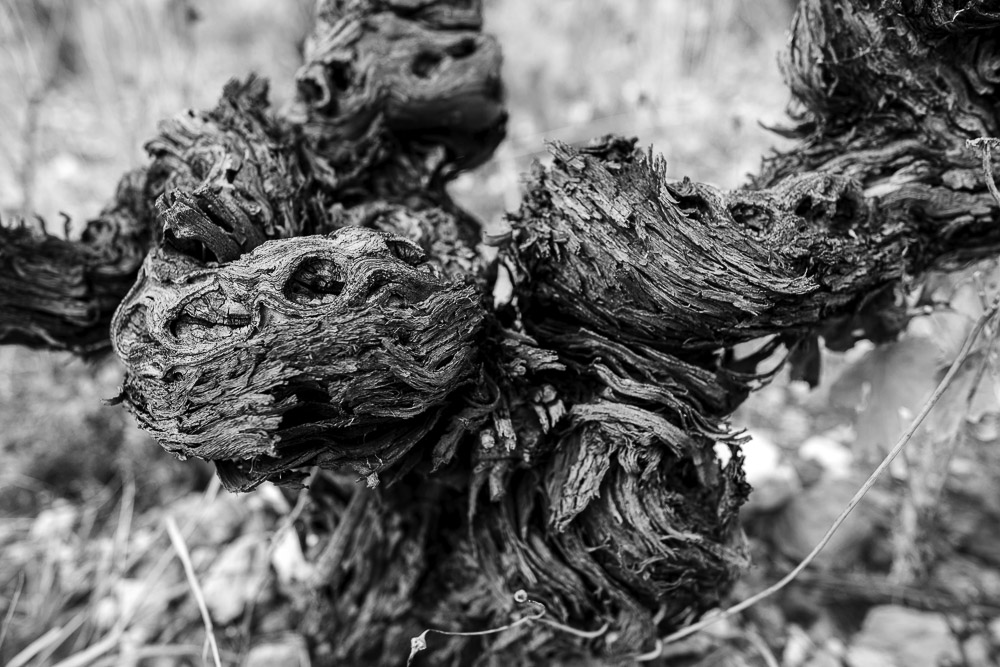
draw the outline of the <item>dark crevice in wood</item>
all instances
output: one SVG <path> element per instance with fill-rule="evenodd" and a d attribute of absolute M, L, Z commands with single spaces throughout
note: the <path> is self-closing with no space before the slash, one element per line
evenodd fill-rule
<path fill-rule="evenodd" d="M 577 148 L 554 143 L 552 165 L 532 170 L 522 208 L 508 215 L 511 234 L 492 265 L 476 250 L 480 224 L 452 203 L 443 187 L 455 174 L 485 161 L 504 135 L 499 46 L 480 32 L 480 3 L 443 0 L 324 0 L 299 78 L 299 108 L 287 119 L 270 115 L 264 82 L 253 78 L 227 86 L 215 110 L 178 115 L 147 145 L 151 166 L 126 178 L 114 201 L 75 243 L 19 227 L 0 230 L 0 340 L 91 352 L 112 341 L 127 370 L 120 399 L 168 452 L 214 460 L 226 488 L 243 491 L 264 482 L 297 483 L 311 466 L 349 471 L 374 489 L 323 475 L 313 490 L 315 517 L 330 526 L 313 605 L 302 613 L 319 657 L 349 663 L 400 663 L 409 639 L 428 627 L 463 630 L 503 625 L 516 611 L 512 592 L 522 587 L 547 607 L 550 617 L 586 630 L 609 624 L 611 632 L 586 640 L 536 623 L 484 638 L 438 637 L 429 660 L 466 662 L 485 651 L 501 665 L 628 657 L 722 600 L 748 561 L 737 512 L 749 492 L 729 415 L 770 373 L 757 373 L 760 362 L 786 359 L 797 377 L 816 382 L 818 337 L 841 350 L 860 339 L 892 340 L 907 323 L 897 292 L 914 275 L 996 253 L 1000 246 L 1000 215 L 965 139 L 998 132 L 998 14 L 988 2 L 923 2 L 802 0 L 784 68 L 796 102 L 798 149 L 769 157 L 749 188 L 730 191 L 665 177 L 662 161 L 614 135 Z M 762 338 L 756 351 L 738 356 L 735 346 Z M 733 460 L 722 467 L 715 453 L 728 446 Z"/>

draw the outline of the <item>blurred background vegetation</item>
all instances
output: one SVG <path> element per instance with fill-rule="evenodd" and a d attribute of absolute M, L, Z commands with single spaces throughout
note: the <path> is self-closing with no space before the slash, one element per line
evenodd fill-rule
<path fill-rule="evenodd" d="M 202 664 L 204 629 L 163 527 L 164 516 L 177 520 L 206 589 L 215 586 L 211 605 L 224 664 L 308 665 L 297 623 L 296 584 L 306 577 L 310 540 L 286 539 L 294 499 L 267 488 L 239 498 L 219 494 L 207 466 L 177 463 L 141 433 L 122 409 L 101 403 L 115 394 L 122 372 L 114 358 L 86 364 L 67 355 L 0 346 L 0 664 L 125 665 Z M 486 26 L 503 45 L 510 116 L 508 138 L 490 163 L 452 184 L 453 195 L 489 225 L 519 204 L 519 174 L 545 155 L 545 139 L 579 142 L 610 132 L 633 136 L 667 157 L 669 174 L 737 188 L 771 148 L 789 145 L 763 126 L 784 124 L 789 97 L 776 62 L 792 12 L 792 0 L 486 0 Z M 188 108 L 211 108 L 227 79 L 256 72 L 270 78 L 272 106 L 278 111 L 291 102 L 302 43 L 311 26 L 311 0 L 0 0 L 0 215 L 35 213 L 71 234 L 100 209 L 122 173 L 146 160 L 142 147 L 160 120 Z M 889 447 L 930 389 L 997 283 L 996 267 L 986 263 L 956 276 L 934 278 L 931 292 L 913 293 L 914 309 L 937 304 L 916 320 L 902 345 L 824 356 L 825 380 L 815 391 L 783 379 L 756 395 L 736 419 L 752 433 L 747 468 L 757 489 L 748 512 L 748 526 L 760 548 L 745 590 L 765 584 L 770 565 L 805 554 L 856 488 L 861 468 Z M 922 522 L 939 496 L 955 460 L 961 484 L 991 486 L 994 463 L 963 454 L 959 441 L 994 442 L 998 436 L 995 387 L 991 347 L 984 348 L 947 411 L 971 417 L 971 437 L 962 419 L 941 420 L 896 472 L 896 481 L 831 549 L 828 566 L 876 562 L 900 587 L 916 582 L 921 569 Z M 780 611 L 751 620 L 785 666 L 837 664 L 848 652 L 843 628 L 813 608 L 811 621 Z M 914 628 L 939 643 L 914 653 L 921 665 L 938 649 L 958 650 L 946 623 L 890 615 L 881 623 Z M 979 516 L 966 527 L 970 532 L 996 529 Z M 896 630 L 876 626 L 869 635 L 892 635 Z M 846 624 L 855 633 L 865 614 Z"/>

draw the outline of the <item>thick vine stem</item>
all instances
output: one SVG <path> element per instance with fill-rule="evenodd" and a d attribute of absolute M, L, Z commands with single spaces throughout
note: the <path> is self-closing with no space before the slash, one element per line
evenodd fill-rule
<path fill-rule="evenodd" d="M 394 235 L 358 228 L 343 228 L 330 237 L 314 236 L 266 243 L 239 259 L 217 268 L 205 268 L 167 247 L 150 253 L 135 288 L 120 306 L 111 331 L 116 350 L 129 369 L 121 395 L 141 423 L 171 453 L 219 461 L 219 472 L 230 489 L 246 489 L 266 479 L 281 479 L 292 467 L 350 465 L 367 477 L 394 463 L 441 422 L 448 397 L 476 377 L 474 340 L 484 317 L 473 287 L 450 283 L 425 263 L 419 246 Z"/>
<path fill-rule="evenodd" d="M 955 223 L 942 219 L 936 226 L 878 197 L 868 197 L 856 179 L 822 170 L 789 176 L 768 189 L 725 191 L 688 181 L 668 182 L 663 162 L 619 138 L 609 137 L 579 151 L 558 143 L 552 146 L 553 167 L 534 171 L 522 209 L 510 217 L 514 241 L 502 257 L 514 279 L 518 307 L 528 330 L 542 342 L 572 347 L 582 353 L 596 348 L 583 340 L 571 341 L 579 330 L 604 332 L 617 327 L 614 338 L 670 352 L 686 359 L 763 336 L 805 331 L 849 310 L 860 299 L 889 284 L 962 256 L 985 257 L 1000 251 L 1000 230 L 982 223 L 974 242 L 967 234 L 953 235 Z M 983 223 L 993 223 L 998 209 L 983 206 Z"/>
<path fill-rule="evenodd" d="M 145 252 L 152 239 L 152 215 L 146 190 L 148 183 L 147 170 L 141 169 L 128 173 L 120 183 L 114 200 L 93 220 L 89 221 L 81 238 L 74 241 L 48 234 L 41 221 L 12 220 L 0 225 L 0 343 L 66 350 L 85 356 L 106 352 L 111 345 L 108 334 L 111 318 L 122 297 L 134 282 Z"/>
<path fill-rule="evenodd" d="M 87 228 L 79 241 L 56 238 L 39 229 L 30 233 L 22 227 L 3 230 L 5 262 L 0 272 L 11 306 L 0 310 L 10 322 L 4 329 L 30 332 L 4 337 L 7 341 L 85 352 L 106 349 L 111 341 L 109 326 L 114 310 L 135 281 L 144 256 L 151 248 L 162 244 L 181 251 L 200 262 L 226 262 L 252 249 L 267 239 L 330 231 L 329 214 L 308 197 L 300 198 L 304 177 L 296 162 L 294 148 L 287 140 L 287 128 L 266 114 L 267 84 L 253 76 L 244 83 L 232 82 L 226 89 L 217 108 L 206 112 L 187 111 L 161 124 L 159 135 L 146 145 L 153 162 L 123 179 L 112 202 Z"/>
<path fill-rule="evenodd" d="M 202 263 L 225 263 L 238 258 L 267 240 L 327 233 L 343 225 L 364 225 L 401 232 L 420 243 L 435 260 L 457 272 L 478 274 L 478 223 L 451 202 L 442 187 L 457 171 L 486 160 L 503 136 L 506 119 L 499 76 L 500 54 L 494 39 L 480 34 L 479 6 L 439 1 L 426 3 L 320 3 L 318 28 L 310 44 L 310 58 L 299 77 L 306 117 L 301 124 L 273 116 L 268 109 L 266 82 L 253 77 L 228 84 L 216 108 L 206 112 L 188 110 L 161 124 L 159 134 L 146 145 L 152 164 L 126 178 L 111 202 L 80 240 L 61 239 L 17 223 L 0 229 L 3 264 L 0 268 L 0 341 L 90 353 L 108 349 L 110 316 L 134 280 L 143 255 L 156 244 L 167 245 Z M 355 74 L 348 83 L 340 78 L 341 65 Z"/>
<path fill-rule="evenodd" d="M 979 1 L 969 3 L 931 2 L 803 0 L 794 20 L 789 50 L 783 63 L 800 122 L 795 132 L 804 141 L 794 150 L 768 158 L 754 184 L 767 188 L 785 179 L 811 171 L 841 175 L 856 180 L 881 220 L 919 229 L 934 242 L 929 249 L 940 263 L 960 263 L 980 256 L 998 243 L 997 207 L 988 192 L 977 156 L 965 146 L 967 140 L 997 135 L 1000 128 L 997 107 L 1000 82 L 1000 42 L 995 38 L 1000 19 L 994 3 Z"/>
<path fill-rule="evenodd" d="M 303 142 L 313 169 L 328 184 L 349 193 L 359 188 L 389 199 L 403 193 L 434 192 L 458 170 L 472 168 L 488 159 L 505 134 L 506 117 L 500 73 L 501 54 L 494 37 L 481 33 L 481 1 L 429 0 L 320 0 L 317 10 L 317 26 L 306 46 L 306 63 L 296 76 L 304 109 Z"/>
<path fill-rule="evenodd" d="M 417 660 L 465 662 L 475 653 L 503 665 L 627 658 L 720 601 L 748 561 L 737 512 L 749 493 L 741 468 L 740 439 L 727 425 L 731 412 L 768 376 L 757 373 L 759 360 L 785 353 L 813 380 L 817 334 L 846 347 L 860 337 L 888 340 L 906 323 L 892 299 L 899 286 L 922 271 L 996 253 L 1000 246 L 998 209 L 964 140 L 998 133 L 1000 47 L 994 3 L 802 0 L 793 33 L 786 74 L 798 104 L 800 148 L 769 159 L 751 188 L 729 192 L 689 181 L 667 181 L 662 163 L 624 138 L 607 137 L 581 149 L 554 144 L 552 166 L 533 170 L 521 210 L 509 215 L 511 235 L 496 264 L 487 265 L 474 250 L 479 226 L 450 202 L 443 186 L 457 170 L 481 163 L 500 140 L 504 123 L 497 46 L 480 32 L 479 4 L 456 0 L 324 0 L 300 77 L 300 116 L 281 120 L 267 113 L 265 86 L 255 79 L 228 85 L 216 110 L 175 117 L 148 146 L 152 156 L 136 218 L 150 219 L 149 254 L 112 322 L 111 339 L 127 370 L 120 399 L 172 453 L 215 460 L 226 487 L 243 491 L 266 480 L 293 481 L 309 466 L 349 469 L 377 488 L 338 483 L 317 489 L 314 521 L 328 526 L 324 598 L 310 611 L 318 654 L 346 663 L 405 661 L 407 644 L 394 654 L 392 643 L 423 626 L 448 631 Z M 524 589 L 552 619 L 582 632 L 558 632 L 555 626 L 512 622 L 512 591 Z M 737 348 L 761 338 L 757 351 L 739 357 Z M 720 443 L 731 450 L 728 466 L 715 456 Z"/>

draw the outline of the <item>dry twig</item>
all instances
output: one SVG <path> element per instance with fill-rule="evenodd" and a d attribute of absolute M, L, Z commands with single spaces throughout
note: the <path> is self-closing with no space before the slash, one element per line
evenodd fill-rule
<path fill-rule="evenodd" d="M 605 633 L 609 627 L 607 622 L 595 631 L 584 631 L 553 621 L 543 618 L 547 611 L 543 604 L 530 599 L 524 590 L 518 590 L 514 595 L 514 601 L 519 604 L 529 604 L 536 607 L 536 611 L 529 615 L 502 626 L 480 631 L 457 632 L 434 629 L 426 629 L 418 636 L 411 638 L 411 650 L 406 665 L 410 666 L 415 656 L 421 651 L 427 648 L 426 636 L 430 633 L 435 633 L 448 636 L 459 636 L 463 637 L 482 636 L 499 633 L 533 621 L 538 621 L 564 632 L 583 638 L 596 638 Z"/>
<path fill-rule="evenodd" d="M 662 652 L 662 646 L 692 635 L 719 621 L 736 615 L 778 592 L 797 578 L 800 573 L 807 568 L 826 545 L 851 513 L 907 444 L 956 377 L 963 364 L 974 349 L 974 344 L 985 327 L 1000 309 L 999 298 L 979 319 L 966 338 L 960 352 L 937 387 L 898 441 L 853 497 L 819 542 L 796 567 L 775 584 L 737 604 L 694 624 L 663 637 L 655 650 L 636 659 L 642 662 L 657 659 Z"/>

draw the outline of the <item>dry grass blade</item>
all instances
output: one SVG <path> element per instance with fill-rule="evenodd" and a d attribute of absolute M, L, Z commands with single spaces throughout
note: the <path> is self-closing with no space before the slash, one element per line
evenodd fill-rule
<path fill-rule="evenodd" d="M 37 639 L 32 642 L 16 655 L 6 667 L 22 667 L 25 665 L 46 647 L 53 643 L 60 633 L 61 628 L 53 628 Z"/>
<path fill-rule="evenodd" d="M 165 522 L 166 528 L 172 544 L 182 563 L 190 586 L 200 611 L 206 631 L 206 640 L 211 649 L 215 667 L 222 667 L 218 646 L 215 638 L 213 626 L 203 594 L 197 580 L 186 544 L 175 521 L 170 517 L 166 517 Z"/>
<path fill-rule="evenodd" d="M 116 568 L 120 576 L 125 574 L 127 567 L 129 541 L 135 509 L 136 486 L 133 472 L 128 470 L 123 488 L 118 522 L 114 537 L 113 557 L 117 557 Z"/>
<path fill-rule="evenodd" d="M 757 631 L 752 631 L 746 635 L 749 641 L 764 661 L 767 667 L 781 667 L 778 661 L 762 636 Z"/>
<path fill-rule="evenodd" d="M 122 664 L 132 664 L 127 661 L 135 661 L 140 662 L 148 660 L 154 661 L 161 660 L 172 660 L 183 664 L 182 659 L 189 658 L 196 659 L 201 653 L 204 647 L 196 645 L 149 645 L 130 649 L 127 655 L 114 655 L 108 656 L 99 661 L 94 663 L 94 667 L 116 667 Z M 237 662 L 237 656 L 220 652 L 220 656 L 224 657 L 232 662 Z"/>
<path fill-rule="evenodd" d="M 988 323 L 1000 309 L 999 299 L 979 319 L 966 338 L 960 352 L 932 394 L 894 446 L 853 497 L 819 542 L 799 564 L 779 581 L 762 591 L 706 619 L 664 637 L 654 651 L 640 656 L 637 661 L 645 662 L 659 658 L 662 651 L 662 645 L 677 641 L 694 634 L 717 622 L 742 612 L 779 591 L 796 579 L 800 573 L 808 567 L 827 544 L 847 518 L 910 440 L 934 407 L 953 382 L 962 366 L 973 350 L 976 341 Z"/>
<path fill-rule="evenodd" d="M 119 642 L 123 633 L 123 629 L 119 628 L 100 641 L 84 650 L 56 664 L 52 667 L 84 667 L 91 664 L 92 662 L 113 649 Z"/>
<path fill-rule="evenodd" d="M 271 536 L 266 555 L 267 562 L 271 563 L 275 552 L 280 542 L 288 531 L 293 530 L 295 524 L 307 507 L 310 496 L 310 488 L 320 474 L 320 468 L 317 466 L 312 468 L 308 477 L 298 495 L 295 505 L 284 518 L 279 526 Z M 241 652 L 242 658 L 246 658 L 250 648 L 251 628 L 255 609 L 265 590 L 271 575 L 269 569 L 265 569 L 261 574 L 257 583 L 255 593 L 250 597 L 250 601 L 245 611 L 241 634 L 246 640 L 246 644 Z"/>
<path fill-rule="evenodd" d="M 18 582 L 4 618 L 3 624 L 0 628 L 0 648 L 2 648 L 15 613 L 25 581 L 24 571 L 20 571 L 18 578 Z"/>
<path fill-rule="evenodd" d="M 973 402 L 981 386 L 983 378 L 989 366 L 992 353 L 1000 339 L 1000 326 L 994 326 L 992 331 L 987 332 L 990 338 L 986 348 L 987 353 L 983 358 L 970 385 L 965 400 L 964 414 L 969 414 L 972 408 Z M 941 497 L 947 484 L 952 460 L 957 452 L 960 441 L 960 432 L 957 432 L 951 439 L 943 457 L 937 464 L 942 472 L 937 483 L 930 491 L 930 497 L 934 498 L 936 503 Z"/>
<path fill-rule="evenodd" d="M 78 630 L 85 620 L 84 614 L 78 614 L 65 625 L 51 629 L 20 652 L 8 663 L 7 667 L 22 667 L 28 664 L 37 656 L 47 650 L 53 650 L 69 638 L 72 634 Z"/>

